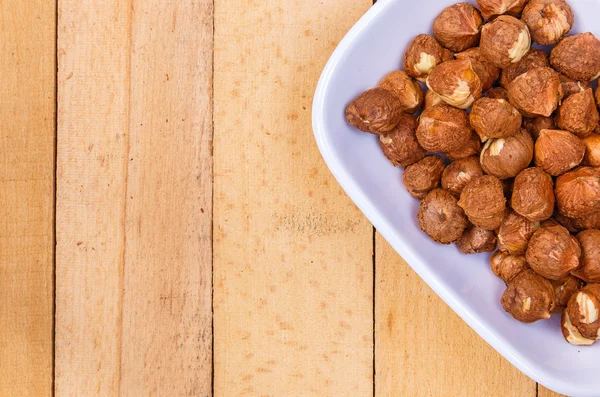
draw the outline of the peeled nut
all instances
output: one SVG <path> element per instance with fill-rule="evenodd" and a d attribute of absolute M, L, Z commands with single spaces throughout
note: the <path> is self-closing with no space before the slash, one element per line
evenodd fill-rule
<path fill-rule="evenodd" d="M 508 101 L 508 96 L 507 92 L 504 88 L 500 87 L 496 87 L 491 89 L 485 94 L 485 97 L 492 99 L 503 99 L 507 101 Z"/>
<path fill-rule="evenodd" d="M 436 39 L 429 35 L 425 34 L 419 34 L 410 44 L 404 56 L 404 69 L 407 74 L 418 81 L 424 82 L 431 71 L 434 67 L 443 62 L 454 58 L 453 54 L 448 50 L 444 48 L 438 43 Z"/>
<path fill-rule="evenodd" d="M 440 96 L 443 101 L 455 107 L 462 109 L 466 109 L 470 107 L 477 98 L 481 97 L 482 91 L 482 84 L 478 76 L 473 69 L 471 60 L 467 59 L 444 62 L 433 69 L 429 75 L 426 81 L 428 88 Z"/>
<path fill-rule="evenodd" d="M 530 134 L 534 140 L 537 140 L 540 134 L 541 130 L 546 129 L 555 129 L 554 119 L 551 117 L 538 116 L 531 118 L 523 118 L 523 126 Z"/>
<path fill-rule="evenodd" d="M 500 225 L 503 219 L 506 206 L 506 200 L 503 193 L 503 186 L 499 179 L 493 176 L 488 175 L 484 175 L 468 183 L 461 194 L 458 204 L 464 211 L 471 223 L 484 229 L 491 230 L 497 229 Z"/>
<path fill-rule="evenodd" d="M 453 242 L 460 238 L 467 226 L 467 220 L 463 211 L 457 204 L 456 198 L 449 193 L 441 189 L 434 189 L 423 199 L 420 205 L 417 217 L 420 227 L 430 238 L 439 243 L 444 244 L 448 244 Z"/>
<path fill-rule="evenodd" d="M 555 298 L 556 304 L 553 313 L 562 313 L 566 307 L 571 297 L 582 287 L 583 283 L 580 279 L 569 274 L 565 279 L 559 280 L 550 280 L 550 281 L 554 288 L 555 292 Z"/>
<path fill-rule="evenodd" d="M 578 269 L 572 272 L 572 274 L 589 283 L 595 283 L 600 282 L 600 230 L 594 229 L 589 229 L 579 233 L 576 237 L 580 244 L 582 251 L 581 267 Z"/>
<path fill-rule="evenodd" d="M 464 2 L 455 4 L 444 9 L 436 18 L 433 25 L 433 33 L 435 37 L 442 46 L 454 52 L 460 52 L 477 45 L 480 37 L 480 30 L 483 23 L 483 20 L 478 10 L 470 4 Z"/>
<path fill-rule="evenodd" d="M 520 273 L 530 268 L 529 267 L 524 256 L 514 255 L 510 254 L 507 252 L 497 251 L 492 256 L 490 260 L 490 265 L 493 272 L 497 277 L 501 279 L 507 284 Z"/>
<path fill-rule="evenodd" d="M 403 182 L 409 193 L 414 197 L 420 199 L 424 198 L 428 192 L 439 186 L 442 173 L 444 169 L 444 162 L 442 156 L 432 155 L 426 157 L 414 164 L 407 166 L 403 174 Z"/>
<path fill-rule="evenodd" d="M 390 73 L 383 78 L 379 84 L 379 87 L 385 89 L 397 97 L 402 110 L 408 113 L 413 113 L 422 107 L 424 97 L 422 87 L 407 75 L 404 71 L 398 70 Z"/>
<path fill-rule="evenodd" d="M 507 100 L 501 99 L 492 99 L 483 97 L 474 102 L 469 118 L 470 124 L 479 136 L 482 142 L 490 138 L 506 138 L 515 135 L 520 131 L 522 122 L 522 117 L 518 110 L 511 105 Z"/>
<path fill-rule="evenodd" d="M 491 139 L 487 141 L 482 150 L 480 157 L 482 167 L 485 172 L 500 179 L 508 179 L 516 176 L 530 164 L 533 158 L 533 150 L 534 146 L 532 138 L 526 130 L 522 129 L 516 135 L 505 138 Z"/>
<path fill-rule="evenodd" d="M 503 87 L 507 88 L 510 83 L 517 77 L 530 70 L 541 67 L 549 67 L 549 56 L 543 51 L 532 47 L 529 52 L 518 62 L 512 64 L 503 69 L 501 75 L 499 83 Z"/>
<path fill-rule="evenodd" d="M 583 337 L 577 328 L 573 326 L 567 311 L 566 309 L 563 313 L 561 320 L 561 329 L 564 337 L 566 341 L 573 345 L 580 346 L 588 346 L 592 345 L 597 341 L 594 339 L 588 339 Z"/>
<path fill-rule="evenodd" d="M 497 234 L 498 240 L 498 248 L 502 251 L 514 255 L 525 255 L 525 254 L 530 238 L 540 225 L 539 222 L 533 222 L 513 211 L 509 211 L 505 216 L 499 229 Z"/>
<path fill-rule="evenodd" d="M 383 152 L 390 162 L 396 166 L 405 167 L 420 160 L 426 155 L 426 151 L 420 146 L 416 138 L 416 134 L 417 120 L 414 116 L 404 113 L 395 128 L 389 132 L 379 135 L 379 144 Z"/>
<path fill-rule="evenodd" d="M 456 242 L 457 247 L 462 254 L 472 254 L 486 252 L 493 252 L 496 248 L 496 242 L 497 240 L 494 231 L 482 229 L 471 224 L 465 231 L 461 237 Z"/>
<path fill-rule="evenodd" d="M 600 339 L 600 284 L 589 284 L 571 297 L 568 303 L 566 311 L 570 319 L 572 324 L 580 333 L 585 338 L 591 340 L 596 340 Z"/>
<path fill-rule="evenodd" d="M 478 158 L 473 156 L 460 159 L 457 160 L 448 165 L 443 171 L 441 180 L 442 188 L 454 195 L 460 196 L 465 186 L 473 179 L 483 175 L 483 171 Z"/>
<path fill-rule="evenodd" d="M 575 80 L 588 81 L 596 79 L 600 74 L 600 41 L 591 33 L 589 32 L 566 37 L 557 44 L 551 52 L 550 61 L 553 67 L 560 72 Z"/>
<path fill-rule="evenodd" d="M 514 16 L 518 16 L 523 10 L 523 9 L 529 0 L 476 0 L 476 3 L 484 17 L 489 20 L 496 16 L 500 15 L 507 14 Z"/>
<path fill-rule="evenodd" d="M 573 94 L 566 99 L 559 108 L 557 113 L 556 122 L 559 128 L 569 131 L 582 138 L 591 134 L 598 125 L 599 115 L 593 93 L 591 87 L 582 92 Z"/>
<path fill-rule="evenodd" d="M 541 227 L 536 230 L 530 240 L 526 253 L 526 257 L 527 261 L 533 270 L 543 277 L 553 280 L 559 280 L 564 278 L 572 271 L 578 268 L 580 264 L 579 259 L 581 254 L 581 250 L 576 239 L 572 237 L 567 229 L 558 224 L 544 223 Z"/>
<path fill-rule="evenodd" d="M 471 137 L 471 130 L 466 112 L 445 104 L 441 104 L 423 111 L 419 119 L 419 123 L 416 134 L 418 140 L 421 146 L 426 150 L 430 152 L 449 152 L 462 149 L 468 142 Z"/>
<path fill-rule="evenodd" d="M 563 93 L 563 99 L 573 94 L 582 92 L 591 87 L 590 83 L 586 81 L 579 81 L 572 79 L 564 74 L 560 74 L 559 76 Z"/>
<path fill-rule="evenodd" d="M 535 144 L 535 164 L 551 175 L 556 176 L 560 175 L 580 164 L 583 159 L 585 152 L 585 146 L 579 138 L 567 131 L 559 130 L 542 130 Z"/>
<path fill-rule="evenodd" d="M 552 310 L 554 309 L 555 303 L 554 289 L 550 282 L 531 270 L 525 270 L 512 279 L 508 284 L 507 288 L 502 297 L 501 302 L 504 309 L 517 320 L 526 323 L 531 323 L 540 320 L 550 318 Z"/>
<path fill-rule="evenodd" d="M 445 103 L 441 98 L 441 97 L 434 92 L 430 90 L 428 90 L 425 96 L 425 102 L 424 109 L 428 109 L 434 106 Z"/>
<path fill-rule="evenodd" d="M 447 158 L 450 160 L 456 160 L 475 155 L 479 155 L 482 147 L 481 142 L 477 134 L 473 132 L 470 139 L 462 148 L 446 153 Z"/>
<path fill-rule="evenodd" d="M 586 147 L 586 150 L 583 162 L 583 164 L 594 167 L 600 167 L 600 135 L 594 133 L 584 138 L 583 142 Z"/>
<path fill-rule="evenodd" d="M 554 211 L 555 202 L 553 181 L 550 175 L 543 171 L 541 168 L 534 167 L 523 170 L 515 179 L 511 203 L 512 209 L 522 216 L 533 222 L 539 222 L 547 219 L 551 217 Z"/>
<path fill-rule="evenodd" d="M 500 70 L 485 58 L 478 47 L 474 47 L 460 53 L 456 54 L 456 59 L 467 59 L 471 60 L 473 69 L 478 76 L 482 84 L 482 90 L 486 91 L 490 89 L 498 78 L 500 74 Z"/>
<path fill-rule="evenodd" d="M 555 190 L 558 211 L 564 215 L 571 218 L 582 218 L 597 214 L 600 210 L 600 169 L 589 167 L 580 167 L 572 171 L 566 173 L 557 178 Z"/>
<path fill-rule="evenodd" d="M 375 88 L 365 92 L 351 102 L 346 110 L 346 120 L 353 126 L 362 131 L 375 134 L 379 134 L 390 131 L 398 124 L 402 114 L 402 109 L 396 97 L 387 90 L 380 88 Z"/>
<path fill-rule="evenodd" d="M 541 116 L 550 117 L 557 107 L 562 96 L 562 90 L 560 80 L 557 73 L 552 68 L 536 68 L 524 73 L 514 79 L 509 85 L 507 89 L 510 102 L 527 117 Z"/>
<path fill-rule="evenodd" d="M 506 15 L 502 15 L 482 27 L 480 47 L 482 53 L 491 63 L 500 68 L 505 68 L 520 61 L 526 55 L 530 49 L 531 41 L 529 31 L 525 23 L 511 16 Z"/>
<path fill-rule="evenodd" d="M 528 5 L 525 8 L 522 15 L 522 19 L 527 25 L 530 31 L 533 41 L 539 44 L 546 45 L 555 44 L 566 34 L 571 30 L 574 22 L 574 15 L 571 9 L 564 0 L 530 0 Z"/>

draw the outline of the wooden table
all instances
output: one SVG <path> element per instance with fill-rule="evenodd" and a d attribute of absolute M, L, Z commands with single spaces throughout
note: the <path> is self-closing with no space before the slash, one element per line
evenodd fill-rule
<path fill-rule="evenodd" d="M 119 396 L 458 396 L 547 397 L 553 395 L 520 373 L 468 328 L 412 271 L 383 240 L 337 185 L 318 153 L 311 131 L 311 100 L 319 74 L 338 41 L 370 6 L 370 0 L 180 0 L 104 0 L 1 0 L 0 5 L 0 125 L 2 152 L 0 179 L 0 396 Z"/>

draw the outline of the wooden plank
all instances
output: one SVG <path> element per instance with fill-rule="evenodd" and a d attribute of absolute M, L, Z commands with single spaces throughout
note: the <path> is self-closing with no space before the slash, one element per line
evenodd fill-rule
<path fill-rule="evenodd" d="M 59 91 L 58 128 L 56 396 L 100 395 L 105 396 L 180 395 L 205 397 L 211 394 L 211 260 L 212 186 L 211 182 L 212 88 L 212 1 L 163 2 L 158 0 L 111 1 L 82 5 L 76 0 L 59 1 Z"/>
<path fill-rule="evenodd" d="M 371 0 L 287 0 L 279 3 L 217 0 L 215 7 L 215 121 L 214 303 L 215 396 L 372 396 L 372 227 L 352 204 L 334 180 L 322 160 L 313 138 L 311 126 L 311 102 L 317 80 L 327 59 L 343 35 L 371 4 Z"/>
<path fill-rule="evenodd" d="M 554 392 L 547 389 L 540 385 L 539 386 L 538 396 L 541 397 L 566 397 L 566 396 Z"/>
<path fill-rule="evenodd" d="M 31 0 L 0 0 L 0 37 L 0 135 L 0 376 L 0 396 L 50 396 L 52 392 L 53 344 L 52 340 L 53 324 L 54 158 L 55 122 L 55 1 Z"/>
<path fill-rule="evenodd" d="M 498 397 L 511 396 L 536 397 L 536 384 L 515 368 L 488 345 L 453 312 L 407 265 L 378 233 L 376 240 L 376 290 L 375 295 L 376 375 L 375 379 L 376 396 L 475 396 Z M 413 323 L 417 318 L 418 326 Z"/>

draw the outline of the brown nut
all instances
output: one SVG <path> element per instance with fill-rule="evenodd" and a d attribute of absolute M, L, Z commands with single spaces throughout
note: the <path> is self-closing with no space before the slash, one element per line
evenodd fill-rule
<path fill-rule="evenodd" d="M 418 34 L 409 46 L 404 56 L 404 69 L 407 74 L 418 81 L 424 82 L 433 68 L 442 62 L 453 59 L 453 55 L 441 46 L 434 37 L 426 34 Z"/>
<path fill-rule="evenodd" d="M 574 15 L 571 9 L 564 0 L 530 0 L 528 4 L 523 11 L 522 19 L 527 25 L 530 31 L 533 41 L 539 44 L 546 45 L 555 44 L 566 34 L 571 30 L 574 22 Z"/>
<path fill-rule="evenodd" d="M 583 162 L 584 165 L 595 167 L 600 167 L 600 135 L 593 133 L 583 139 L 583 142 L 586 147 L 586 150 Z"/>
<path fill-rule="evenodd" d="M 510 254 L 506 252 L 496 251 L 490 259 L 490 263 L 491 269 L 496 276 L 501 279 L 507 284 L 519 274 L 525 270 L 530 269 L 524 256 Z"/>
<path fill-rule="evenodd" d="M 510 102 L 527 117 L 533 117 L 538 115 L 547 117 L 551 116 L 554 111 L 557 107 L 562 96 L 562 90 L 558 74 L 552 68 L 536 68 L 524 73 L 514 79 L 509 85 L 507 89 Z"/>
<path fill-rule="evenodd" d="M 526 323 L 531 323 L 540 320 L 550 318 L 552 310 L 554 309 L 555 303 L 554 289 L 550 282 L 531 270 L 525 270 L 520 273 L 509 282 L 507 288 L 502 297 L 501 302 L 504 309 L 506 311 L 517 320 Z"/>
<path fill-rule="evenodd" d="M 571 297 L 583 286 L 583 282 L 576 277 L 570 275 L 565 278 L 561 280 L 549 280 L 554 287 L 555 295 L 555 308 L 552 313 L 562 313 L 566 307 Z"/>
<path fill-rule="evenodd" d="M 505 68 L 520 61 L 530 50 L 531 40 L 528 29 L 525 23 L 511 16 L 506 15 L 502 15 L 482 27 L 480 47 L 482 53 L 491 63 L 500 68 Z"/>
<path fill-rule="evenodd" d="M 490 89 L 498 78 L 500 74 L 500 70 L 485 58 L 478 47 L 474 47 L 462 52 L 456 54 L 456 59 L 467 59 L 471 60 L 473 69 L 478 76 L 482 84 L 482 90 L 486 91 Z"/>
<path fill-rule="evenodd" d="M 572 272 L 573 275 L 589 283 L 595 283 L 600 282 L 600 230 L 594 229 L 589 229 L 579 233 L 576 237 L 580 244 L 582 251 L 581 267 L 578 269 Z"/>
<path fill-rule="evenodd" d="M 530 238 L 540 225 L 539 222 L 533 222 L 513 211 L 509 211 L 505 216 L 498 230 L 498 247 L 501 251 L 506 252 L 512 255 L 525 255 L 525 254 Z"/>
<path fill-rule="evenodd" d="M 346 120 L 353 126 L 362 131 L 375 134 L 379 134 L 390 131 L 398 124 L 402 114 L 402 110 L 397 98 L 387 90 L 380 88 L 375 88 L 365 92 L 351 102 L 346 109 Z"/>
<path fill-rule="evenodd" d="M 576 239 L 572 237 L 567 229 L 557 223 L 544 223 L 541 227 L 536 230 L 530 240 L 526 253 L 526 258 L 531 268 L 543 277 L 554 280 L 559 280 L 564 278 L 572 271 L 578 268 L 580 264 L 579 259 L 581 254 L 581 250 Z"/>
<path fill-rule="evenodd" d="M 462 254 L 473 254 L 485 252 L 493 252 L 496 248 L 496 242 L 497 240 L 494 231 L 482 229 L 471 224 L 465 231 L 461 237 L 456 242 L 457 247 Z"/>
<path fill-rule="evenodd" d="M 477 98 L 481 97 L 482 91 L 482 84 L 478 76 L 473 69 L 471 60 L 467 59 L 444 62 L 433 69 L 427 78 L 426 83 L 428 88 L 440 96 L 443 101 L 455 107 L 462 109 L 466 109 L 470 107 Z"/>
<path fill-rule="evenodd" d="M 556 122 L 559 128 L 569 131 L 578 136 L 583 138 L 591 134 L 598 125 L 600 119 L 593 93 L 591 87 L 582 92 L 575 93 L 566 98 L 560 106 L 557 113 Z"/>
<path fill-rule="evenodd" d="M 464 211 L 471 223 L 484 229 L 491 230 L 497 229 L 500 225 L 503 219 L 506 206 L 506 200 L 503 193 L 503 186 L 499 179 L 493 176 L 485 175 L 478 178 L 474 179 L 466 185 L 461 194 L 458 204 Z"/>
<path fill-rule="evenodd" d="M 477 5 L 485 19 L 489 20 L 496 16 L 506 14 L 514 16 L 518 16 L 523 10 L 525 6 L 529 0 L 476 0 Z"/>
<path fill-rule="evenodd" d="M 485 94 L 485 97 L 492 99 L 503 99 L 507 101 L 508 101 L 508 96 L 507 92 L 504 88 L 500 87 L 496 87 L 491 89 Z"/>
<path fill-rule="evenodd" d="M 591 33 L 589 32 L 566 37 L 557 44 L 551 52 L 550 57 L 551 64 L 555 69 L 573 79 L 584 81 L 590 81 L 596 79 L 600 74 L 600 41 Z"/>
<path fill-rule="evenodd" d="M 556 183 L 555 192 L 558 211 L 565 216 L 572 218 L 584 218 L 600 212 L 600 169 L 589 167 L 580 167 L 572 171 L 566 173 L 557 178 Z"/>
<path fill-rule="evenodd" d="M 549 67 L 549 57 L 544 51 L 533 48 L 518 62 L 514 63 L 503 69 L 501 75 L 499 83 L 503 87 L 507 88 L 512 81 L 517 77 L 530 70 L 541 67 Z"/>
<path fill-rule="evenodd" d="M 443 171 L 441 180 L 442 188 L 456 196 L 460 196 L 465 186 L 473 179 L 483 175 L 483 171 L 480 165 L 479 159 L 473 156 L 456 160 L 449 164 Z"/>
<path fill-rule="evenodd" d="M 525 129 L 521 129 L 516 135 L 505 138 L 491 139 L 487 141 L 482 150 L 480 157 L 482 167 L 485 172 L 500 179 L 508 179 L 516 176 L 530 164 L 533 158 L 534 143 L 530 135 Z"/>
<path fill-rule="evenodd" d="M 523 126 L 530 134 L 534 140 L 537 140 L 540 134 L 541 130 L 546 129 L 555 129 L 554 119 L 551 117 L 538 116 L 531 118 L 523 118 Z"/>
<path fill-rule="evenodd" d="M 572 324 L 580 333 L 585 338 L 591 340 L 596 340 L 600 339 L 600 284 L 589 284 L 573 295 L 569 300 L 566 311 L 570 319 Z"/>
<path fill-rule="evenodd" d="M 573 326 L 569 316 L 567 310 L 565 310 L 562 315 L 561 322 L 561 327 L 562 333 L 566 341 L 573 345 L 580 346 L 588 346 L 592 345 L 597 341 L 594 339 L 588 339 L 583 337 L 577 328 Z"/>
<path fill-rule="evenodd" d="M 480 30 L 483 23 L 483 20 L 478 10 L 470 4 L 464 2 L 455 4 L 444 9 L 436 18 L 433 25 L 433 33 L 435 37 L 442 46 L 454 52 L 460 52 L 477 45 L 480 37 Z"/>
<path fill-rule="evenodd" d="M 539 222 L 547 219 L 551 217 L 554 211 L 555 202 L 553 181 L 551 176 L 538 167 L 534 167 L 523 170 L 515 179 L 511 201 L 511 206 L 515 212 L 533 222 Z"/>
<path fill-rule="evenodd" d="M 445 104 L 441 104 L 425 110 L 424 110 L 420 117 L 416 135 L 421 146 L 426 150 L 430 152 L 449 152 L 462 149 L 468 142 L 471 137 L 471 130 L 466 112 Z"/>
<path fill-rule="evenodd" d="M 379 83 L 379 87 L 385 89 L 397 97 L 400 106 L 403 111 L 409 113 L 413 113 L 422 107 L 424 98 L 423 91 L 420 85 L 412 79 L 403 71 L 397 70 L 386 75 Z"/>
<path fill-rule="evenodd" d="M 518 110 L 512 106 L 509 102 L 503 99 L 492 99 L 483 97 L 479 99 L 474 103 L 469 116 L 470 123 L 472 127 L 478 134 L 483 143 L 490 138 L 505 138 L 516 135 L 521 130 L 522 117 Z"/>
<path fill-rule="evenodd" d="M 477 134 L 473 132 L 469 141 L 462 148 L 446 153 L 447 158 L 450 160 L 455 160 L 464 158 L 469 157 L 475 155 L 479 155 L 482 147 L 481 142 Z"/>
<path fill-rule="evenodd" d="M 379 144 L 383 152 L 390 162 L 395 166 L 405 167 L 420 160 L 426 155 L 426 151 L 420 146 L 416 138 L 416 134 L 417 120 L 414 116 L 404 113 L 395 128 L 389 132 L 379 135 Z"/>
<path fill-rule="evenodd" d="M 571 233 L 575 233 L 583 231 L 583 230 L 600 228 L 600 212 L 592 214 L 583 218 L 570 218 L 565 216 L 558 212 L 555 212 L 554 219 L 560 223 L 563 226 L 568 229 Z"/>
<path fill-rule="evenodd" d="M 558 176 L 579 165 L 583 159 L 585 152 L 585 146 L 580 138 L 567 131 L 559 130 L 542 130 L 538 138 L 535 143 L 535 164 L 551 175 Z"/>
<path fill-rule="evenodd" d="M 424 198 L 428 192 L 439 186 L 442 173 L 444 169 L 444 161 L 442 157 L 437 155 L 431 155 L 425 157 L 416 163 L 408 166 L 404 171 L 403 176 L 403 182 L 409 193 L 414 197 L 420 199 Z"/>
<path fill-rule="evenodd" d="M 445 103 L 441 98 L 441 97 L 434 92 L 430 90 L 428 90 L 425 96 L 425 102 L 424 109 L 428 109 L 434 106 L 441 104 L 445 104 Z"/>
<path fill-rule="evenodd" d="M 578 81 L 571 78 L 563 74 L 559 74 L 559 78 L 561 82 L 561 85 L 563 93 L 563 99 L 573 94 L 585 91 L 586 89 L 591 88 L 591 84 L 586 81 Z"/>
<path fill-rule="evenodd" d="M 449 193 L 441 189 L 433 189 L 421 202 L 417 217 L 421 229 L 433 240 L 442 244 L 448 244 L 453 242 L 460 238 L 467 226 L 467 220 L 463 211 L 457 204 L 456 198 Z"/>

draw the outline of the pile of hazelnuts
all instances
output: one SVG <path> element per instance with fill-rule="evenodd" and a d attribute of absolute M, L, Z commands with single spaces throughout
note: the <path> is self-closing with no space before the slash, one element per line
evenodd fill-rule
<path fill-rule="evenodd" d="M 517 320 L 527 323 L 549 318 L 552 313 L 562 313 L 562 332 L 568 342 L 577 345 L 591 345 L 600 339 L 600 164 L 599 88 L 595 96 L 590 83 L 600 77 L 600 41 L 591 33 L 567 35 L 573 26 L 574 13 L 565 0 L 475 0 L 479 9 L 467 3 L 458 3 L 444 9 L 434 21 L 433 35 L 419 34 L 410 44 L 403 57 L 404 70 L 393 71 L 383 78 L 378 87 L 365 92 L 350 103 L 345 111 L 348 122 L 359 130 L 378 135 L 381 150 L 395 166 L 404 167 L 403 182 L 410 194 L 421 201 L 417 216 L 420 227 L 431 239 L 442 244 L 454 243 L 462 253 L 495 252 L 490 261 L 492 271 L 507 284 L 501 300 L 502 307 Z M 549 53 L 532 47 L 532 43 L 552 47 Z"/>

